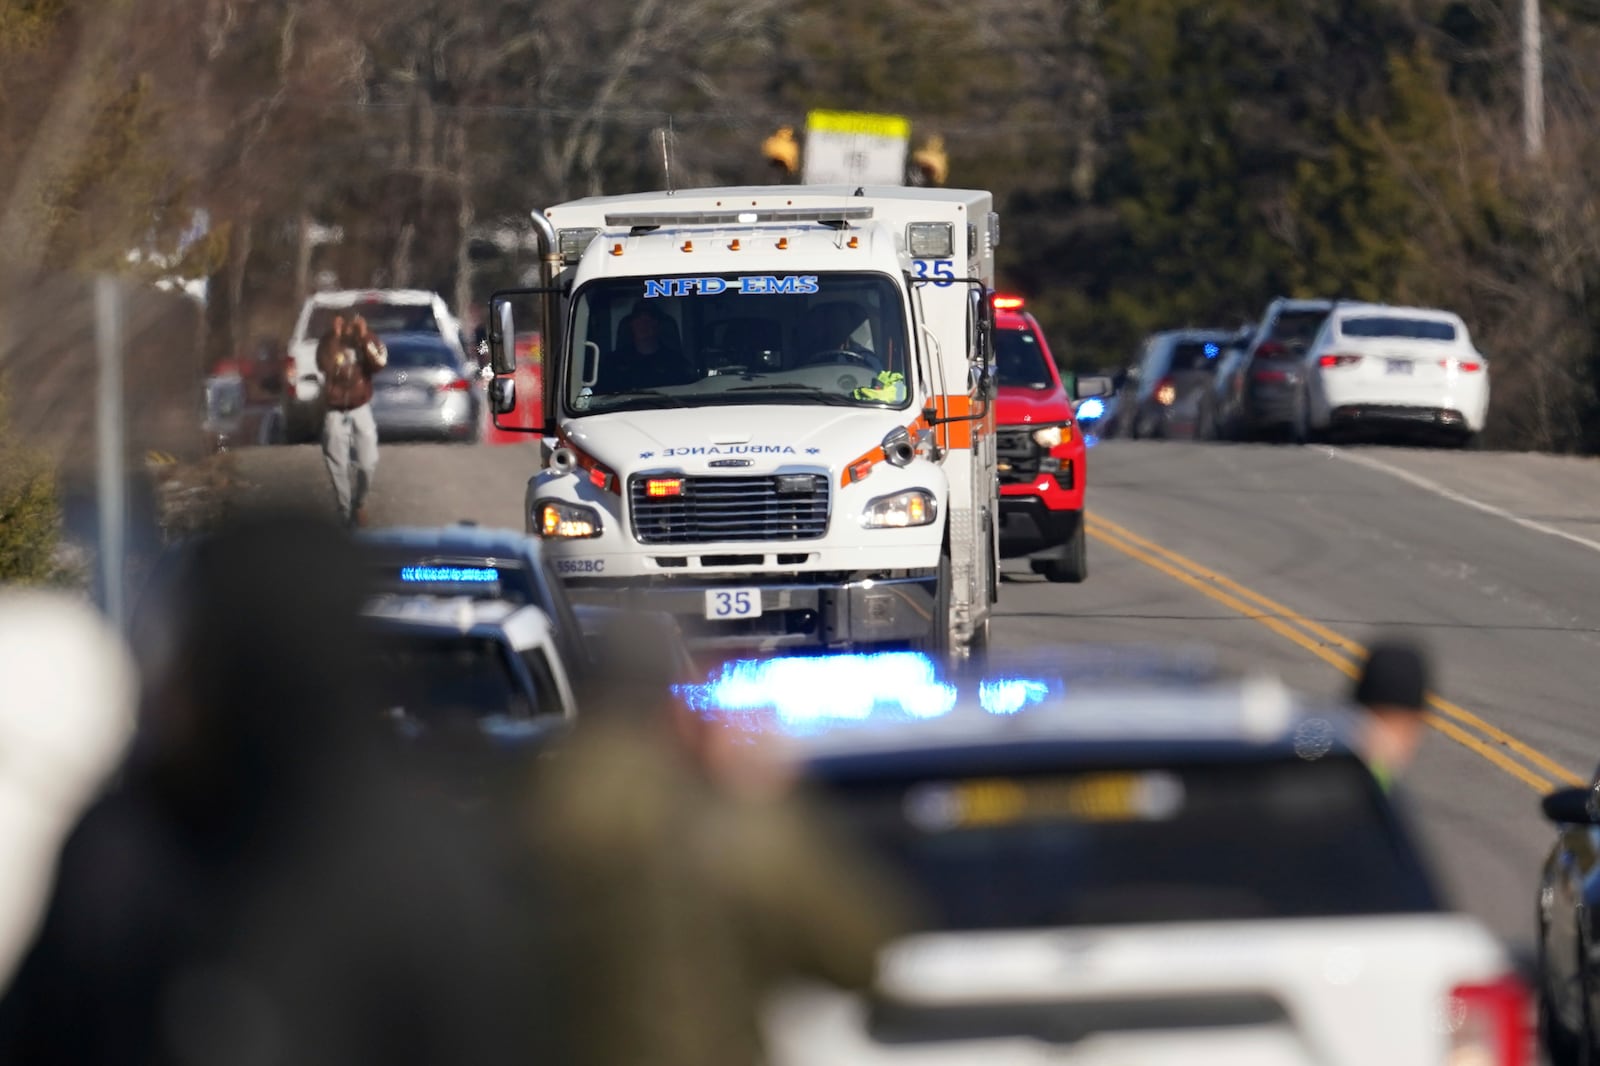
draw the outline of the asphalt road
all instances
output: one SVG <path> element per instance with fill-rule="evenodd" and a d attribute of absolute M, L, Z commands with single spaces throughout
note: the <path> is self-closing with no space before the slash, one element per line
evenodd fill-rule
<path fill-rule="evenodd" d="M 1537 808 L 1542 791 L 1586 778 L 1600 759 L 1600 716 L 1593 712 L 1600 674 L 1600 462 L 1552 457 L 1385 449 L 1115 442 L 1098 445 L 1089 461 L 1091 579 L 1081 585 L 1052 585 L 1010 565 L 994 640 L 1012 648 L 1079 641 L 1207 642 L 1231 665 L 1267 669 L 1300 689 L 1342 692 L 1361 646 L 1382 630 L 1420 635 L 1435 651 L 1439 669 L 1435 724 L 1407 786 L 1413 816 L 1456 901 L 1518 947 L 1531 946 L 1537 869 L 1552 836 Z M 534 445 L 384 447 L 370 513 L 376 524 L 475 522 L 520 528 L 524 483 L 538 462 Z M 329 500 L 318 453 L 307 446 L 237 452 L 238 472 L 261 494 Z"/>

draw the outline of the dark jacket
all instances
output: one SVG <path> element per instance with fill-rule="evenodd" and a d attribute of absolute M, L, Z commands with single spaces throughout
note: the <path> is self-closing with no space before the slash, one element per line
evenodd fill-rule
<path fill-rule="evenodd" d="M 262 520 L 191 547 L 134 627 L 147 686 L 136 750 L 118 785 L 81 822 L 65 847 L 42 930 L 0 1003 L 0 1063 L 4 1066 L 183 1066 L 190 1063 L 292 1063 L 296 1066 L 492 1066 L 527 1062 L 522 1030 L 538 999 L 526 989 L 525 913 L 493 842 L 451 819 L 398 778 L 376 744 L 377 700 L 355 662 L 364 661 L 358 617 L 363 560 L 341 533 L 313 520 Z"/>
<path fill-rule="evenodd" d="M 372 378 L 387 364 L 387 349 L 378 337 L 369 334 L 365 343 L 359 347 L 347 343 L 331 331 L 318 343 L 317 366 L 325 378 L 324 399 L 331 410 L 347 411 L 365 405 L 373 398 Z"/>
<path fill-rule="evenodd" d="M 559 980 L 550 1001 L 566 1066 L 708 1066 L 754 1066 L 766 1057 L 760 1019 L 765 997 L 790 979 L 813 979 L 857 990 L 871 984 L 878 949 L 901 932 L 899 902 L 885 880 L 818 826 L 810 812 L 792 799 L 761 803 L 726 798 L 679 754 L 662 731 L 589 724 L 545 770 L 527 807 L 551 910 L 562 918 L 549 926 L 544 957 Z"/>

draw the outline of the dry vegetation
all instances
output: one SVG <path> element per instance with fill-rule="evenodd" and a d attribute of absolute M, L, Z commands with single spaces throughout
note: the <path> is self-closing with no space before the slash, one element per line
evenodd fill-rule
<path fill-rule="evenodd" d="M 1592 4 L 1546 0 L 1549 111 L 1546 153 L 1532 161 L 1521 152 L 1515 5 L 1479 0 L 1030 0 L 978 6 L 947 0 L 449 0 L 0 0 L 0 369 L 10 384 L 17 435 L 69 467 L 92 455 L 90 324 L 84 274 L 112 268 L 136 282 L 128 399 L 137 417 L 132 450 L 191 451 L 199 380 L 208 361 L 284 335 L 301 296 L 325 273 L 345 284 L 412 284 L 442 290 L 461 309 L 527 268 L 527 256 L 499 238 L 523 234 L 526 211 L 568 196 L 661 186 L 661 137 L 668 137 L 679 184 L 774 181 L 756 146 L 814 105 L 903 112 L 919 135 L 943 134 L 953 154 L 952 183 L 995 188 L 1007 219 L 1001 271 L 1032 300 L 1062 354 L 1085 367 L 1124 360 L 1144 331 L 1187 323 L 1237 325 L 1274 295 L 1324 293 L 1444 303 L 1465 314 L 1494 365 L 1492 444 L 1571 451 L 1600 450 L 1595 381 L 1600 351 L 1600 217 L 1593 190 L 1600 91 L 1600 24 Z M 205 308 L 147 285 L 168 272 L 209 282 Z M 314 241 L 322 226 L 339 228 L 338 244 Z M 35 484 L 7 471 L 0 485 Z"/>

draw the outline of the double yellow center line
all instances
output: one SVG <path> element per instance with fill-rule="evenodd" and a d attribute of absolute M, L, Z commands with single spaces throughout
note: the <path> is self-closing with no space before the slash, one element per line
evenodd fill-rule
<path fill-rule="evenodd" d="M 1196 562 L 1092 513 L 1087 520 L 1088 536 L 1193 589 L 1305 649 L 1353 679 L 1359 676 L 1368 650 L 1353 640 Z M 1588 782 L 1553 760 L 1460 706 L 1431 692 L 1427 698 L 1429 709 L 1427 724 L 1543 794 L 1560 785 L 1585 786 Z"/>

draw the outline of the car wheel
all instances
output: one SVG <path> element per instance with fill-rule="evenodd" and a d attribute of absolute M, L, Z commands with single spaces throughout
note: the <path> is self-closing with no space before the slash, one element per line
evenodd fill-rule
<path fill-rule="evenodd" d="M 1051 583 L 1081 583 L 1086 580 L 1088 568 L 1087 563 L 1086 536 L 1084 522 L 1080 520 L 1071 536 L 1056 557 L 1031 561 L 1030 566 L 1034 572 L 1043 576 Z"/>
<path fill-rule="evenodd" d="M 1595 1061 L 1594 1044 L 1587 1005 L 1587 975 L 1583 963 L 1583 953 L 1580 948 L 1578 955 L 1580 996 L 1583 1003 L 1583 1018 L 1582 1031 L 1575 1033 L 1570 1031 L 1553 1011 L 1547 981 L 1548 968 L 1540 963 L 1540 983 L 1537 1015 L 1538 1037 L 1551 1066 L 1593 1066 Z M 1540 929 L 1540 948 L 1542 953 L 1547 948 L 1547 930 Z"/>
<path fill-rule="evenodd" d="M 1290 441 L 1297 445 L 1306 445 L 1316 442 L 1318 435 L 1311 426 L 1309 414 L 1309 398 L 1303 388 L 1297 395 L 1294 412 L 1294 417 L 1289 430 Z"/>

